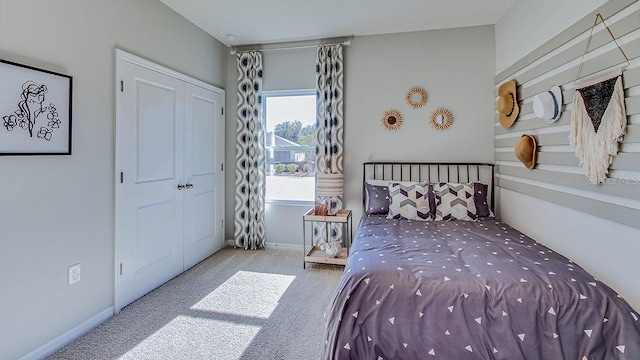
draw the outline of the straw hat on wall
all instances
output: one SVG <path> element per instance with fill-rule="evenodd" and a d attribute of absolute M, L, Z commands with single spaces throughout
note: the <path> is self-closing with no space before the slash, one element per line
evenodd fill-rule
<path fill-rule="evenodd" d="M 508 128 L 513 125 L 519 113 L 519 108 L 517 100 L 516 85 L 515 81 L 511 80 L 511 81 L 506 82 L 499 87 L 498 94 L 499 97 L 496 106 L 499 113 L 499 122 L 504 128 Z"/>
<path fill-rule="evenodd" d="M 536 163 L 537 153 L 537 146 L 536 141 L 533 135 L 523 134 L 518 142 L 514 148 L 514 153 L 517 158 L 529 169 L 533 169 Z"/>

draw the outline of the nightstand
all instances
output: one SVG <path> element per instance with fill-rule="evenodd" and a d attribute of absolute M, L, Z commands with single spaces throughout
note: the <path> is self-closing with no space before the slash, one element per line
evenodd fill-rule
<path fill-rule="evenodd" d="M 337 215 L 329 216 L 315 215 L 313 207 L 303 215 L 303 254 L 304 252 L 303 268 L 306 268 L 306 262 L 342 265 L 346 265 L 346 261 L 348 256 L 350 243 L 352 238 L 352 211 L 343 209 L 338 211 Z M 307 226 L 311 224 L 311 234 L 313 233 L 313 222 L 324 223 L 328 239 L 332 223 L 341 224 L 344 228 L 342 244 L 342 250 L 339 256 L 334 258 L 327 255 L 325 251 L 318 246 L 313 245 L 313 235 L 311 235 L 310 243 L 311 242 L 309 251 L 307 253 Z"/>

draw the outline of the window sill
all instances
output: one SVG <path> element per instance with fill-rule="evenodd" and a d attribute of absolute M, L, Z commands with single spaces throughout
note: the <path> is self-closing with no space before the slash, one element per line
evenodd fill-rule
<path fill-rule="evenodd" d="M 313 207 L 314 205 L 314 201 L 302 200 L 267 200 L 265 201 L 266 205 L 277 206 L 298 206 Z"/>

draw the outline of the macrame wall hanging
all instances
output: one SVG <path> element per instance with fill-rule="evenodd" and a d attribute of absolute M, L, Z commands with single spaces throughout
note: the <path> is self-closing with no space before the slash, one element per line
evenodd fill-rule
<path fill-rule="evenodd" d="M 611 70 L 586 79 L 578 79 L 582 69 L 584 57 L 589 47 L 593 31 L 599 20 L 601 21 L 629 65 L 630 63 L 626 55 L 605 23 L 601 15 L 597 14 L 596 19 L 593 26 L 574 82 L 575 90 L 571 119 L 570 144 L 575 147 L 575 153 L 590 182 L 594 184 L 604 183 L 614 156 L 618 153 L 619 145 L 625 134 L 627 122 L 622 81 L 622 68 Z"/>

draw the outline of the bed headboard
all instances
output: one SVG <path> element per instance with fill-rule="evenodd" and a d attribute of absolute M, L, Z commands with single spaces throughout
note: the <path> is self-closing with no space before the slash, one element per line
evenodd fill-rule
<path fill-rule="evenodd" d="M 494 201 L 494 169 L 495 165 L 490 163 L 444 162 L 430 162 L 374 161 L 363 163 L 363 194 L 362 192 L 363 209 L 365 206 L 365 182 L 370 179 L 381 180 L 439 182 L 455 182 L 459 183 L 480 182 L 488 185 L 488 192 L 489 206 L 491 210 L 495 212 Z"/>

